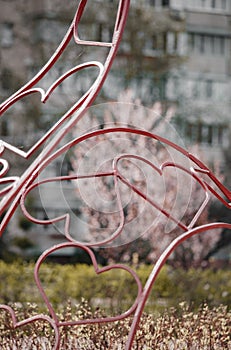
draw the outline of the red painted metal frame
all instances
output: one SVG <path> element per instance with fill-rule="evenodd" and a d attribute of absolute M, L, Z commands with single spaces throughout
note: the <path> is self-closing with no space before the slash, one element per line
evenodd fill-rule
<path fill-rule="evenodd" d="M 0 162 L 2 168 L 0 172 L 1 198 L 0 212 L 2 217 L 1 226 L 1 235 L 5 229 L 17 207 L 20 205 L 25 216 L 29 220 L 37 224 L 47 225 L 60 221 L 65 222 L 65 236 L 66 242 L 55 246 L 47 250 L 39 257 L 34 270 L 35 283 L 48 309 L 48 314 L 39 314 L 18 322 L 15 312 L 10 306 L 0 304 L 0 309 L 7 311 L 11 316 L 14 329 L 40 320 L 48 322 L 54 330 L 55 338 L 54 349 L 58 350 L 60 346 L 60 329 L 65 326 L 69 326 L 117 321 L 133 315 L 133 320 L 127 342 L 126 349 L 131 349 L 143 310 L 151 289 L 162 267 L 172 252 L 185 240 L 195 235 L 212 229 L 223 228 L 231 229 L 231 224 L 218 222 L 195 227 L 196 222 L 207 204 L 211 195 L 216 196 L 226 207 L 231 208 L 231 193 L 200 160 L 183 148 L 163 137 L 143 130 L 128 128 L 106 128 L 87 133 L 61 146 L 60 143 L 84 115 L 87 109 L 92 103 L 100 90 L 109 71 L 117 51 L 125 25 L 129 9 L 129 0 L 120 0 L 117 13 L 112 42 L 107 43 L 83 41 L 79 38 L 78 28 L 88 0 L 82 0 L 79 4 L 75 17 L 66 35 L 55 53 L 47 63 L 33 79 L 0 105 L 1 114 L 7 111 L 9 107 L 24 97 L 33 94 L 41 94 L 41 102 L 45 103 L 57 86 L 72 74 L 89 67 L 97 67 L 99 73 L 95 81 L 89 89 L 49 131 L 26 152 L 21 150 L 2 140 L 0 150 L 3 157 L 5 148 L 29 161 L 34 152 L 40 150 L 39 155 L 29 164 L 27 169 L 20 177 L 8 176 L 9 162 L 1 157 Z M 84 250 L 90 257 L 96 274 L 100 274 L 113 269 L 121 269 L 127 271 L 134 279 L 137 285 L 137 296 L 131 307 L 125 312 L 119 315 L 111 317 L 73 321 L 60 321 L 51 304 L 42 286 L 39 276 L 39 272 L 41 265 L 50 254 L 61 249 L 70 247 L 75 247 Z M 85 178 L 106 177 L 113 177 L 120 217 L 120 225 L 109 238 L 96 243 L 81 243 L 72 238 L 69 231 L 70 225 L 70 215 L 65 213 L 59 217 L 53 219 L 39 220 L 31 216 L 25 205 L 25 200 L 30 191 L 44 183 Z M 118 184 L 122 181 L 128 188 L 147 201 L 164 215 L 173 221 L 183 231 L 164 251 L 155 265 L 144 287 L 136 274 L 130 267 L 119 264 L 110 265 L 103 268 L 99 268 L 94 254 L 90 248 L 104 245 L 114 240 L 122 233 L 125 222 L 124 214 Z M 38 174 L 53 161 L 73 147 L 78 145 L 82 142 L 100 135 L 114 133 L 127 133 L 139 135 L 156 140 L 173 148 L 190 160 L 193 165 L 190 169 L 178 164 L 167 162 L 158 167 L 145 158 L 132 154 L 119 155 L 113 160 L 111 171 L 106 173 L 100 173 L 55 177 L 38 181 Z M 162 208 L 152 199 L 131 183 L 120 173 L 118 165 L 121 160 L 135 158 L 151 167 L 155 172 L 162 174 L 163 170 L 168 167 L 180 168 L 198 182 L 205 192 L 205 199 L 189 226 L 184 224 Z M 84 63 L 71 69 L 54 82 L 47 91 L 35 86 L 55 64 L 73 37 L 77 45 L 88 45 L 108 48 L 108 55 L 104 63 L 96 61 Z"/>

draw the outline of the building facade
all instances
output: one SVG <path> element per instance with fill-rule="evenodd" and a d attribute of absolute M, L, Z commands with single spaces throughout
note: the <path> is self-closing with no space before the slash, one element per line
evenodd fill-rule
<path fill-rule="evenodd" d="M 189 144 L 199 143 L 209 161 L 223 158 L 223 150 L 229 146 L 230 136 L 231 69 L 231 0 L 132 0 L 131 10 L 124 36 L 116 61 L 99 97 L 99 101 L 117 100 L 120 92 L 129 87 L 133 92 L 135 98 L 139 98 L 144 106 L 150 107 L 158 100 L 164 104 L 176 106 L 175 125 L 184 140 Z M 0 70 L 1 78 L 0 93 L 2 101 L 32 77 L 47 61 L 63 37 L 72 19 L 76 6 L 76 1 L 64 2 L 60 0 L 44 0 L 40 1 L 22 0 L 0 0 Z M 38 100 L 28 102 L 26 99 L 9 112 L 2 120 L 0 126 L 0 136 L 17 147 L 29 148 L 49 127 L 53 120 L 62 114 L 68 104 L 72 103 L 75 98 L 73 91 L 81 96 L 89 86 L 91 72 L 76 80 L 70 80 L 58 90 L 55 98 L 49 106 L 41 108 Z M 83 38 L 107 41 L 112 32 L 110 19 L 117 0 L 96 0 L 88 6 L 88 15 L 83 18 L 80 33 Z M 42 189 L 39 196 L 35 195 L 32 201 L 37 217 L 44 218 L 48 215 L 43 207 L 48 207 L 49 215 L 56 218 L 64 209 L 76 213 L 81 204 L 77 200 L 71 183 L 66 182 L 59 197 L 61 201 L 57 199 L 58 191 L 50 186 Z M 21 238 L 26 228 L 30 234 L 31 240 L 35 243 L 32 248 L 28 248 L 28 254 L 38 253 L 46 247 L 63 239 L 58 226 L 27 227 L 19 212 L 17 217 L 14 221 L 12 230 Z M 77 52 L 70 49 L 43 82 L 45 88 L 71 66 L 77 55 L 80 63 L 92 59 L 97 59 L 98 52 L 79 49 Z M 65 159 L 60 167 L 59 163 L 49 170 L 53 174 L 60 175 L 60 171 L 66 174 L 71 171 L 70 164 Z M 11 156 L 16 174 L 22 172 L 25 166 L 21 160 Z M 72 224 L 78 226 L 83 235 L 87 234 L 81 218 Z M 41 198 L 47 202 L 41 204 Z"/>

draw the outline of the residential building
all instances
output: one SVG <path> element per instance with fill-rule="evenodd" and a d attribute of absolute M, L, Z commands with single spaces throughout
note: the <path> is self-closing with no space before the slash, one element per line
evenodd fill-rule
<path fill-rule="evenodd" d="M 157 100 L 168 106 L 173 105 L 177 107 L 175 126 L 187 144 L 199 143 L 209 162 L 219 159 L 223 163 L 223 151 L 229 144 L 231 88 L 231 0 L 132 0 L 131 5 L 131 12 L 118 55 L 111 72 L 102 90 L 99 100 L 117 100 L 119 93 L 128 87 L 133 90 L 135 97 L 140 99 L 145 106 L 150 107 Z M 0 70 L 1 78 L 0 93 L 3 100 L 32 77 L 45 63 L 54 51 L 64 35 L 73 16 L 76 6 L 76 1 L 64 2 L 60 0 L 31 1 L 27 0 L 0 0 L 1 11 L 0 16 Z M 74 78 L 58 89 L 55 99 L 48 107 L 41 107 L 39 99 L 20 103 L 3 118 L 0 127 L 0 136 L 17 147 L 29 148 L 44 132 L 76 97 L 73 93 L 73 86 L 80 97 L 90 84 L 90 72 L 78 79 Z M 32 206 L 36 213 L 36 217 L 44 218 L 48 215 L 44 208 L 48 208 L 49 216 L 56 217 L 65 209 L 77 213 L 81 204 L 77 200 L 71 183 L 66 181 L 62 188 L 65 194 L 59 193 L 63 200 L 58 200 L 58 191 L 51 186 L 41 189 L 39 199 L 36 195 Z M 89 12 L 80 28 L 80 34 L 83 38 L 107 41 L 112 33 L 110 18 L 117 1 L 96 0 L 88 6 Z M 91 52 L 81 48 L 76 51 L 70 50 L 45 79 L 43 87 L 48 87 L 58 76 L 71 67 L 77 55 L 80 63 L 88 59 L 97 59 L 98 51 Z M 62 240 L 59 228 L 52 226 L 33 226 L 27 228 L 38 250 Z M 67 173 L 71 171 L 69 162 L 65 160 L 60 170 L 59 164 L 54 164 L 53 168 L 47 170 L 54 174 Z M 15 157 L 11 159 L 14 165 L 12 173 L 21 173 L 25 168 L 25 163 Z M 14 224 L 20 236 L 25 228 L 20 212 L 17 219 L 19 224 Z M 72 224 L 78 227 L 86 234 L 82 218 Z M 47 202 L 41 204 L 41 198 Z"/>

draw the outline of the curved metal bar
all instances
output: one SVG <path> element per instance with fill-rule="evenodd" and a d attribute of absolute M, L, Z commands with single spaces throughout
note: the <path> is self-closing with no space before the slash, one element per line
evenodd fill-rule
<path fill-rule="evenodd" d="M 220 223 L 215 223 L 203 225 L 195 228 L 183 233 L 172 241 L 164 251 L 159 258 L 155 264 L 152 271 L 149 276 L 147 281 L 144 287 L 143 292 L 134 315 L 133 320 L 131 327 L 126 345 L 126 350 L 131 350 L 132 345 L 135 337 L 136 331 L 139 325 L 140 319 L 142 315 L 145 305 L 154 283 L 162 268 L 166 262 L 168 258 L 175 249 L 186 240 L 200 233 L 206 233 L 208 230 L 224 228 L 231 229 L 231 224 L 226 223 L 222 223 L 218 222 Z"/>
<path fill-rule="evenodd" d="M 142 285 L 136 273 L 132 269 L 125 265 L 118 264 L 109 265 L 100 269 L 98 265 L 94 254 L 90 248 L 85 245 L 77 243 L 68 242 L 56 245 L 49 249 L 44 252 L 39 258 L 35 266 L 34 273 L 34 277 L 39 291 L 55 323 L 58 327 L 65 326 L 87 324 L 113 322 L 126 318 L 134 312 L 136 308 L 142 292 Z M 135 281 L 137 285 L 137 296 L 132 305 L 127 311 L 117 316 L 101 318 L 80 320 L 76 321 L 64 321 L 60 322 L 58 317 L 53 308 L 42 286 L 41 282 L 39 278 L 39 270 L 41 265 L 48 256 L 52 253 L 58 250 L 68 248 L 70 247 L 79 248 L 85 251 L 89 256 L 96 274 L 99 275 L 114 269 L 119 269 L 127 271 L 131 275 Z"/>
<path fill-rule="evenodd" d="M 159 168 L 146 159 L 136 155 L 120 155 L 114 159 L 111 171 L 107 173 L 99 173 L 87 174 L 75 176 L 55 177 L 43 180 L 43 181 L 34 183 L 26 189 L 21 198 L 21 206 L 26 217 L 35 223 L 42 224 L 46 223 L 51 224 L 63 220 L 70 220 L 68 214 L 65 214 L 55 219 L 43 221 L 32 218 L 26 209 L 24 203 L 26 197 L 31 190 L 45 183 L 59 181 L 87 178 L 91 178 L 109 176 L 114 176 L 115 189 L 117 197 L 119 210 L 121 219 L 121 223 L 117 230 L 110 238 L 98 243 L 90 243 L 92 244 L 85 243 L 89 246 L 95 246 L 109 243 L 121 234 L 124 224 L 124 217 L 123 210 L 117 184 L 118 183 L 118 179 L 124 183 L 163 214 L 177 224 L 182 229 L 185 231 L 193 227 L 193 226 L 203 211 L 209 200 L 208 188 L 206 183 L 201 179 L 199 177 L 193 169 L 187 169 L 179 164 L 166 162 Z M 118 169 L 117 164 L 120 160 L 125 158 L 133 158 L 141 160 L 147 164 L 152 168 L 160 175 L 162 175 L 165 168 L 168 167 L 174 167 L 182 170 L 196 180 L 205 191 L 205 198 L 199 209 L 189 225 L 187 226 L 180 222 L 169 213 L 162 208 L 154 201 L 133 185 L 131 185 L 129 181 L 122 176 Z M 126 128 L 114 128 L 110 129 L 98 130 L 82 136 L 65 145 L 52 155 L 43 163 L 41 163 L 39 168 L 37 169 L 39 174 L 44 169 L 55 159 L 71 148 L 79 144 L 84 141 L 102 134 L 109 134 L 119 132 L 126 132 L 138 134 L 144 136 L 149 136 L 159 141 L 158 135 L 151 134 L 141 130 Z M 66 221 L 65 235 L 70 241 L 72 240 L 69 234 L 69 226 Z M 185 153 L 185 150 L 181 150 L 177 145 L 174 145 L 177 150 Z M 164 143 L 169 144 L 169 142 L 166 138 Z M 162 143 L 164 140 L 162 137 L 161 139 Z M 34 173 L 35 178 L 38 176 Z"/>
<path fill-rule="evenodd" d="M 196 165 L 192 167 L 191 173 L 193 177 L 200 180 L 198 181 L 204 184 L 209 191 L 219 199 L 220 198 L 221 202 L 231 209 L 231 192 L 226 188 L 206 165 L 197 158 L 191 155 L 188 151 L 177 144 L 159 135 L 145 130 L 139 129 L 135 129 L 127 127 L 116 127 L 114 128 L 110 128 L 102 129 L 90 132 L 80 136 L 72 140 L 47 157 L 43 162 L 41 162 L 36 170 L 33 174 L 33 178 L 31 178 L 31 182 L 33 182 L 40 172 L 49 164 L 55 159 L 66 152 L 73 147 L 88 139 L 103 135 L 117 133 L 128 133 L 132 135 L 138 135 L 142 136 L 158 141 L 171 147 L 191 161 Z M 200 179 L 196 174 L 201 173 L 207 175 L 208 177 L 219 189 L 227 198 L 227 200 L 219 196 L 219 194 L 208 183 L 204 178 Z M 198 168 L 199 163 L 201 168 Z"/>
<path fill-rule="evenodd" d="M 41 102 L 46 103 L 53 91 L 68 77 L 77 72 L 86 68 L 92 67 L 96 67 L 99 69 L 99 73 L 94 83 L 82 97 L 61 117 L 41 138 L 26 152 L 8 143 L 2 141 L 2 153 L 6 149 L 10 150 L 23 158 L 27 159 L 39 149 L 57 130 L 61 128 L 68 118 L 70 118 L 73 114 L 76 111 L 80 108 L 90 94 L 92 90 L 97 85 L 104 68 L 104 66 L 100 62 L 95 61 L 91 62 L 88 62 L 75 67 L 68 71 L 55 81 L 46 92 L 41 88 L 36 88 L 30 89 L 19 94 L 13 98 L 6 104 L 2 110 L 4 112 L 15 103 L 21 99 L 32 94 L 37 93 L 41 94 Z"/>
<path fill-rule="evenodd" d="M 50 317 L 46 315 L 42 314 L 39 314 L 28 318 L 21 321 L 17 321 L 17 317 L 14 310 L 9 306 L 0 304 L 0 310 L 4 310 L 10 314 L 12 322 L 13 328 L 15 329 L 28 325 L 37 321 L 44 321 L 50 324 L 50 325 L 53 329 L 55 334 L 55 343 L 53 349 L 55 350 L 59 350 L 60 346 L 60 331 L 54 320 Z"/>
<path fill-rule="evenodd" d="M 72 326 L 80 324 L 85 324 L 107 322 L 112 322 L 119 319 L 122 319 L 135 312 L 126 347 L 126 350 L 131 350 L 135 335 L 138 328 L 141 316 L 152 287 L 161 269 L 173 251 L 182 243 L 189 238 L 200 233 L 204 233 L 208 230 L 220 228 L 226 228 L 231 229 L 231 224 L 225 223 L 218 223 L 208 224 L 194 228 L 193 227 L 208 203 L 210 197 L 209 193 L 214 194 L 215 190 L 211 190 L 211 188 L 204 179 L 199 177 L 200 172 L 210 177 L 210 173 L 202 162 L 199 162 L 201 169 L 198 168 L 198 162 L 196 158 L 191 156 L 187 151 L 166 139 L 155 134 L 152 134 L 143 130 L 127 128 L 108 128 L 110 129 L 97 130 L 81 136 L 68 143 L 49 156 L 40 166 L 39 171 L 45 169 L 52 161 L 60 156 L 74 146 L 78 145 L 82 142 L 100 135 L 105 135 L 113 133 L 125 133 L 136 134 L 154 139 L 170 146 L 191 160 L 196 165 L 188 169 L 174 162 L 165 162 L 158 167 L 147 159 L 137 155 L 131 154 L 125 154 L 119 155 L 112 161 L 112 169 L 107 172 L 78 175 L 50 178 L 30 185 L 21 197 L 21 205 L 24 213 L 30 220 L 40 224 L 53 223 L 61 220 L 65 220 L 65 235 L 69 243 L 59 245 L 53 247 L 42 255 L 39 259 L 36 266 L 35 273 L 37 284 L 52 316 L 58 326 Z M 72 239 L 69 233 L 70 218 L 68 214 L 47 221 L 37 220 L 31 217 L 25 207 L 25 199 L 28 193 L 35 187 L 48 182 L 100 177 L 104 177 L 109 176 L 114 177 L 115 183 L 119 180 L 126 184 L 130 189 L 139 195 L 177 224 L 184 232 L 171 242 L 161 255 L 154 267 L 143 289 L 138 281 L 139 292 L 136 300 L 130 309 L 122 315 L 110 318 L 79 321 L 59 322 L 57 317 L 54 312 L 39 283 L 38 276 L 39 267 L 47 256 L 52 252 L 58 249 L 71 246 L 80 247 L 88 252 L 92 260 L 96 273 L 97 273 L 96 261 L 93 252 L 88 248 L 110 242 L 118 236 L 117 234 L 112 235 L 109 240 L 103 241 L 96 244 L 83 244 Z M 183 171 L 197 181 L 204 191 L 205 195 L 204 200 L 190 224 L 186 226 L 180 223 L 167 212 L 166 212 L 147 196 L 122 175 L 118 168 L 118 163 L 123 159 L 137 159 L 145 163 L 152 168 L 154 172 L 160 175 L 163 174 L 164 169 L 174 167 Z M 105 272 L 112 268 L 118 268 L 114 266 L 99 271 Z M 123 225 L 121 225 L 120 235 L 122 233 Z M 121 207 L 121 213 L 123 212 Z M 133 275 L 136 281 L 136 277 Z"/>
<path fill-rule="evenodd" d="M 69 233 L 70 223 L 70 214 L 64 214 L 56 218 L 43 220 L 39 220 L 31 216 L 25 205 L 25 200 L 28 194 L 35 188 L 47 183 L 52 182 L 71 180 L 79 180 L 89 178 L 104 177 L 113 176 L 114 178 L 115 189 L 117 200 L 118 210 L 120 214 L 120 225 L 110 237 L 102 241 L 102 240 L 96 243 L 91 243 L 85 242 L 85 245 L 91 247 L 104 245 L 109 243 L 116 239 L 122 232 L 124 225 L 124 216 L 120 193 L 118 189 L 118 180 L 122 181 L 126 185 L 160 212 L 185 231 L 187 231 L 193 227 L 204 210 L 208 203 L 209 199 L 208 189 L 204 182 L 192 171 L 176 163 L 166 162 L 159 167 L 156 166 L 148 160 L 140 156 L 128 154 L 124 154 L 114 158 L 112 166 L 112 171 L 105 173 L 96 173 L 84 175 L 75 175 L 49 178 L 35 183 L 28 187 L 21 197 L 21 207 L 24 214 L 30 221 L 40 225 L 49 224 L 53 224 L 60 221 L 65 221 L 65 235 L 68 240 L 81 244 L 72 238 Z M 160 175 L 163 175 L 164 168 L 171 167 L 178 168 L 196 180 L 204 190 L 205 197 L 194 217 L 187 226 L 174 217 L 166 210 L 159 206 L 159 204 L 150 198 L 123 176 L 118 169 L 118 162 L 123 159 L 137 159 L 142 161 L 149 165 L 156 172 Z"/>
<path fill-rule="evenodd" d="M 63 220 L 65 224 L 64 227 L 64 234 L 68 241 L 78 244 L 82 244 L 84 243 L 72 238 L 69 231 L 70 227 L 70 215 L 67 213 L 55 218 L 51 219 L 42 220 L 34 218 L 28 211 L 25 204 L 26 196 L 35 188 L 41 185 L 46 184 L 52 182 L 71 180 L 79 180 L 88 178 L 105 177 L 112 176 L 114 177 L 115 189 L 117 199 L 118 211 L 120 214 L 120 224 L 110 237 L 95 243 L 93 242 L 84 242 L 86 247 L 95 247 L 105 245 L 111 242 L 117 238 L 121 234 L 124 227 L 125 219 L 121 200 L 120 193 L 118 187 L 118 179 L 114 172 L 107 173 L 100 173 L 78 176 L 73 175 L 69 176 L 57 177 L 48 178 L 33 184 L 27 188 L 25 192 L 22 195 L 20 202 L 21 207 L 24 215 L 27 219 L 36 224 L 45 225 L 54 224 Z"/>
<path fill-rule="evenodd" d="M 192 171 L 190 171 L 186 168 L 176 163 L 166 162 L 162 164 L 159 168 L 157 167 L 147 159 L 140 156 L 134 155 L 127 154 L 117 157 L 114 161 L 114 166 L 116 170 L 117 175 L 122 182 L 148 202 L 160 212 L 168 218 L 173 222 L 177 224 L 177 226 L 185 231 L 191 229 L 196 222 L 208 203 L 209 199 L 208 188 L 198 176 Z M 130 158 L 137 159 L 147 164 L 156 171 L 159 175 L 163 175 L 164 168 L 171 167 L 178 168 L 195 179 L 198 182 L 205 192 L 205 198 L 192 221 L 187 226 L 174 217 L 167 211 L 160 207 L 156 202 L 146 195 L 135 186 L 133 185 L 119 172 L 117 164 L 122 159 L 129 159 Z"/>
<path fill-rule="evenodd" d="M 0 215 L 7 211 L 0 225 L 0 234 L 1 236 L 18 205 L 21 196 L 27 186 L 33 181 L 34 175 L 40 165 L 52 152 L 56 148 L 60 142 L 71 130 L 78 121 L 83 117 L 86 110 L 93 102 L 98 94 L 107 76 L 117 52 L 127 18 L 130 0 L 120 0 L 117 13 L 112 43 L 105 61 L 98 77 L 90 89 L 88 93 L 77 102 L 51 129 L 34 147 L 33 151 L 44 145 L 45 141 L 49 140 L 48 144 L 44 147 L 39 156 L 30 164 L 25 172 L 21 176 L 12 190 L 8 192 L 1 202 Z M 33 79 L 1 105 L 0 111 L 4 112 L 9 105 L 23 97 L 36 92 L 40 92 L 43 96 L 41 88 L 31 88 L 38 83 L 51 68 L 61 55 L 71 39 L 73 35 L 78 44 L 79 40 L 76 36 L 76 31 L 82 16 L 87 0 L 81 0 L 74 19 L 66 35 L 53 56 L 37 75 Z M 4 143 L 3 146 L 20 155 L 20 156 L 28 158 L 32 153 L 26 154 L 22 151 L 18 150 L 13 146 Z M 51 93 L 57 85 L 56 81 L 48 91 Z M 64 129 L 62 122 L 68 118 Z M 80 69 L 87 67 L 88 64 L 84 64 Z M 94 62 L 100 68 L 102 64 Z M 64 77 L 62 77 L 59 83 L 63 81 Z"/>
<path fill-rule="evenodd" d="M 0 226 L 0 237 L 9 222 L 16 209 L 20 205 L 24 216 L 33 223 L 43 225 L 53 224 L 62 221 L 64 225 L 64 242 L 54 246 L 44 251 L 35 264 L 34 274 L 35 282 L 50 315 L 39 314 L 18 322 L 15 312 L 10 306 L 0 304 L 0 309 L 5 310 L 10 316 L 15 329 L 37 321 L 48 322 L 54 331 L 55 335 L 54 350 L 60 350 L 61 328 L 86 324 L 102 323 L 118 321 L 134 314 L 133 320 L 125 350 L 131 350 L 143 311 L 152 287 L 161 269 L 173 251 L 188 238 L 212 229 L 218 229 L 222 228 L 231 229 L 231 224 L 225 223 L 215 223 L 194 227 L 212 195 L 219 199 L 225 207 L 231 208 L 231 191 L 225 187 L 203 162 L 183 148 L 164 137 L 141 129 L 135 129 L 127 127 L 118 127 L 96 130 L 82 135 L 61 146 L 61 142 L 85 114 L 86 110 L 92 104 L 99 92 L 107 76 L 117 52 L 128 14 L 130 0 L 120 0 L 119 3 L 111 42 L 103 42 L 82 40 L 79 34 L 79 27 L 82 17 L 86 10 L 87 0 L 80 0 L 75 16 L 65 36 L 55 52 L 41 70 L 32 79 L 0 105 L 0 115 L 9 110 L 10 107 L 25 97 L 35 94 L 39 94 L 41 103 L 47 103 L 57 87 L 69 77 L 85 69 L 93 67 L 98 70 L 97 76 L 90 87 L 42 137 L 28 151 L 24 151 L 2 140 L 0 142 L 0 154 L 3 158 L 5 149 L 28 161 L 36 151 L 39 155 L 29 164 L 25 172 L 20 176 L 7 176 L 10 169 L 9 162 L 5 158 L 0 159 L 0 194 L 1 200 L 0 213 L 3 217 Z M 60 321 L 43 287 L 39 277 L 40 268 L 48 256 L 57 251 L 70 247 L 82 249 L 90 256 L 94 270 L 97 275 L 117 269 L 123 270 L 130 274 L 136 283 L 137 287 L 137 296 L 128 310 L 116 316 L 110 317 L 72 321 Z M 44 220 L 37 219 L 30 214 L 25 204 L 26 198 L 32 190 L 44 184 L 60 181 L 71 180 L 93 179 L 97 178 L 112 177 L 120 221 L 118 227 L 111 233 L 110 237 L 97 242 L 78 242 L 70 235 L 70 215 L 66 212 L 57 217 Z M 159 258 L 146 282 L 143 287 L 135 271 L 130 267 L 120 264 L 109 265 L 102 268 L 98 266 L 95 255 L 90 248 L 108 244 L 121 235 L 125 226 L 125 218 L 119 185 L 120 182 L 126 185 L 129 190 L 137 194 L 166 217 L 177 225 L 179 229 L 184 231 L 169 244 Z M 104 135 L 116 134 L 125 133 L 149 138 L 168 146 L 182 155 L 193 164 L 188 168 L 173 162 L 163 162 L 159 167 L 142 156 L 131 154 L 119 154 L 112 160 L 110 169 L 106 172 L 97 172 L 93 168 L 91 173 L 47 178 L 39 181 L 39 174 L 50 164 L 73 147 L 78 146 L 83 142 Z M 149 167 L 157 175 L 162 176 L 167 168 L 176 168 L 188 175 L 198 183 L 204 192 L 204 198 L 191 222 L 187 225 L 160 206 L 158 202 L 145 193 L 121 172 L 118 164 L 123 160 L 136 159 Z M 41 80 L 60 58 L 72 38 L 77 45 L 95 46 L 109 50 L 105 62 L 92 61 L 75 66 L 66 72 L 50 85 L 46 91 L 38 86 Z M 207 180 L 211 180 L 215 188 Z"/>

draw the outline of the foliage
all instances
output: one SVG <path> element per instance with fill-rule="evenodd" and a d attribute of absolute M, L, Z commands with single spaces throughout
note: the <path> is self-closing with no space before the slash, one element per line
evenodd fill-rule
<path fill-rule="evenodd" d="M 137 291 L 136 285 L 132 278 L 126 271 L 118 269 L 98 275 L 97 276 L 92 266 L 80 264 L 74 265 L 63 265 L 47 263 L 41 266 L 39 276 L 46 293 L 55 309 L 57 308 L 67 300 L 78 301 L 83 297 L 95 308 L 102 307 L 108 312 L 113 314 L 119 310 L 123 311 L 127 309 L 135 299 Z M 227 305 L 231 305 L 231 274 L 229 270 L 197 269 L 191 269 L 187 271 L 180 269 L 174 269 L 169 266 L 164 266 L 154 285 L 146 307 L 146 311 L 156 312 L 172 306 L 176 307 L 180 302 L 185 301 L 193 308 L 197 308 L 200 304 L 205 302 L 210 306 L 217 306 L 221 304 Z M 21 263 L 17 262 L 10 264 L 0 261 L 0 303 L 20 302 L 22 303 L 26 302 L 37 303 L 41 308 L 45 307 L 38 292 L 33 277 L 34 263 Z M 141 265 L 134 268 L 143 285 L 151 272 L 152 266 Z"/>
<path fill-rule="evenodd" d="M 14 245 L 23 250 L 23 249 L 27 249 L 32 247 L 34 246 L 32 241 L 27 237 L 23 237 L 17 236 L 19 237 L 14 237 L 12 240 L 13 245 Z"/>
<path fill-rule="evenodd" d="M 200 307 L 197 312 L 192 312 L 186 303 L 181 303 L 179 309 L 171 308 L 161 315 L 156 316 L 149 314 L 144 314 L 142 317 L 139 330 L 138 329 L 132 349 L 160 350 L 179 349 L 229 349 L 231 345 L 229 329 L 229 324 L 231 315 L 226 306 L 221 306 L 210 309 L 206 304 Z M 63 350 L 74 349 L 111 350 L 120 349 L 124 349 L 126 340 L 130 327 L 131 320 L 129 318 L 125 320 L 107 324 L 99 324 L 86 326 L 70 327 L 62 329 L 61 347 Z M 53 337 L 51 330 L 47 324 L 42 322 L 38 323 L 34 323 L 21 329 L 15 330 L 9 328 L 10 321 L 9 317 L 5 311 L 1 311 L 0 316 L 0 324 L 1 330 L 0 337 L 1 349 L 6 350 L 13 347 L 19 349 L 52 349 Z M 92 310 L 86 301 L 82 300 L 79 304 L 75 305 L 74 309 L 68 304 L 61 307 L 59 316 L 61 320 L 76 320 L 90 318 L 104 317 L 104 313 L 99 309 L 96 311 Z M 18 319 L 27 317 L 36 313 L 36 305 L 28 303 L 26 308 L 19 305 L 15 306 Z"/>
<path fill-rule="evenodd" d="M 27 231 L 31 228 L 32 224 L 32 223 L 27 220 L 22 215 L 19 219 L 19 227 L 25 231 Z"/>
<path fill-rule="evenodd" d="M 87 241 L 99 243 L 121 230 L 117 240 L 113 240 L 111 245 L 113 249 L 106 251 L 108 259 L 125 262 L 132 259 L 132 247 L 126 244 L 133 242 L 136 247 L 136 254 L 144 260 L 143 243 L 148 243 L 150 247 L 145 246 L 146 263 L 156 261 L 165 248 L 177 237 L 183 232 L 182 225 L 191 227 L 208 223 L 208 205 L 194 222 L 194 218 L 206 200 L 206 193 L 198 180 L 190 172 L 192 165 L 189 159 L 165 143 L 152 138 L 128 132 L 111 132 L 92 137 L 79 144 L 72 151 L 72 173 L 80 178 L 73 181 L 76 188 L 76 195 L 81 204 L 79 208 L 81 215 L 81 220 L 86 222 L 88 237 L 84 237 Z M 119 99 L 121 103 L 109 103 L 92 107 L 85 116 L 84 122 L 80 121 L 74 132 L 74 137 L 79 137 L 88 130 L 96 130 L 120 127 L 126 127 L 134 130 L 138 128 L 159 136 L 164 136 L 168 135 L 168 139 L 184 147 L 183 142 L 170 122 L 174 116 L 174 108 L 165 108 L 159 103 L 155 103 L 151 109 L 144 108 L 139 101 L 135 100 L 131 91 L 125 91 Z M 194 236 L 191 240 L 183 243 L 174 253 L 173 257 L 176 265 L 186 268 L 202 262 L 219 239 L 219 233 L 213 231 Z M 116 180 L 112 174 L 117 174 Z"/>

